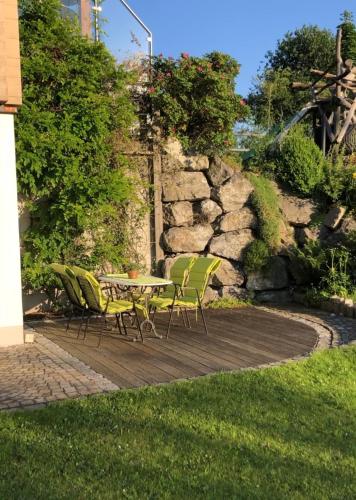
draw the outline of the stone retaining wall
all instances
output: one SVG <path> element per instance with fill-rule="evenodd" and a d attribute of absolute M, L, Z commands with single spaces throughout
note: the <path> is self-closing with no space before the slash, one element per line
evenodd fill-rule
<path fill-rule="evenodd" d="M 239 170 L 228 165 L 218 158 L 209 158 L 201 155 L 185 156 L 178 142 L 170 139 L 164 147 L 162 157 L 162 191 L 163 229 L 161 244 L 165 254 L 163 265 L 163 273 L 167 275 L 171 266 L 176 258 L 183 254 L 206 255 L 214 255 L 222 258 L 222 266 L 214 277 L 205 300 L 211 300 L 218 297 L 233 296 L 239 298 L 250 296 L 264 302 L 276 301 L 285 303 L 293 299 L 292 289 L 303 284 L 304 276 L 296 269 L 289 257 L 289 250 L 296 245 L 303 246 L 308 240 L 327 239 L 331 242 L 341 241 L 348 232 L 356 229 L 356 220 L 345 215 L 345 209 L 333 207 L 325 214 L 320 214 L 317 206 L 311 199 L 302 199 L 288 194 L 275 185 L 284 222 L 281 232 L 281 244 L 279 252 L 271 259 L 267 269 L 248 274 L 244 269 L 244 250 L 257 237 L 258 219 L 250 203 L 253 186 Z"/>

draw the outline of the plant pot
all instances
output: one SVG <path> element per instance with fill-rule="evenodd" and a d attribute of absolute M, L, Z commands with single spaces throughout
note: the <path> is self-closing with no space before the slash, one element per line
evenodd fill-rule
<path fill-rule="evenodd" d="M 139 273 L 139 271 L 137 270 L 129 270 L 127 274 L 128 274 L 128 278 L 131 279 L 136 279 L 138 277 Z"/>

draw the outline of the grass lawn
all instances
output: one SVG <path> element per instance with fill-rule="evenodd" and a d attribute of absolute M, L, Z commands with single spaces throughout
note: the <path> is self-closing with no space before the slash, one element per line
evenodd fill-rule
<path fill-rule="evenodd" d="M 136 390 L 128 390 L 82 400 L 54 404 L 43 410 L 0 414 L 0 499 L 104 499 L 119 498 L 162 499 L 166 498 L 241 499 L 267 498 L 276 499 L 356 499 L 355 477 L 356 409 L 355 377 L 356 347 L 319 352 L 307 360 L 275 368 L 231 374 L 220 374 L 192 381 Z"/>

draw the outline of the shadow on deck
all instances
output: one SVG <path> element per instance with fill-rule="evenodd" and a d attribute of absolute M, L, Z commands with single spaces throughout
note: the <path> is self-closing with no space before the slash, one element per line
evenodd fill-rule
<path fill-rule="evenodd" d="M 116 334 L 114 329 L 110 334 L 103 337 L 101 345 L 97 347 L 97 334 L 102 323 L 94 320 L 89 329 L 85 341 L 76 338 L 77 325 L 74 321 L 67 333 L 65 329 L 65 322 L 46 322 L 35 327 L 37 331 L 56 343 L 69 353 L 85 363 L 120 387 L 127 388 L 168 382 L 178 379 L 186 379 L 220 371 L 229 371 L 271 363 L 306 354 L 312 350 L 317 342 L 317 334 L 310 326 L 252 307 L 230 310 L 210 310 L 206 312 L 209 330 L 209 337 L 205 334 L 201 324 L 195 322 L 195 313 L 191 312 L 192 330 L 184 329 L 181 317 L 175 319 L 169 339 L 145 338 L 145 342 L 132 342 L 132 334 L 127 337 Z M 161 333 L 166 333 L 167 314 L 157 314 L 156 319 L 157 330 Z"/>

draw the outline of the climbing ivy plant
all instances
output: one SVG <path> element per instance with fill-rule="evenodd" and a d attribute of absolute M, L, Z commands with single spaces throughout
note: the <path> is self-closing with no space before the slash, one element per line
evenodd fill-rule
<path fill-rule="evenodd" d="M 20 0 L 20 28 L 23 86 L 23 104 L 16 119 L 17 153 L 17 166 L 19 191 L 26 199 L 32 222 L 24 236 L 23 273 L 25 284 L 35 289 L 49 284 L 45 266 L 52 261 L 63 261 L 99 266 L 108 261 L 119 265 L 125 243 L 125 208 L 134 197 L 133 178 L 126 175 L 127 163 L 115 153 L 115 141 L 126 134 L 135 116 L 128 92 L 129 74 L 119 67 L 104 45 L 81 36 L 78 24 L 74 21 L 60 16 L 60 2 L 56 0 L 43 0 L 39 2 Z"/>

